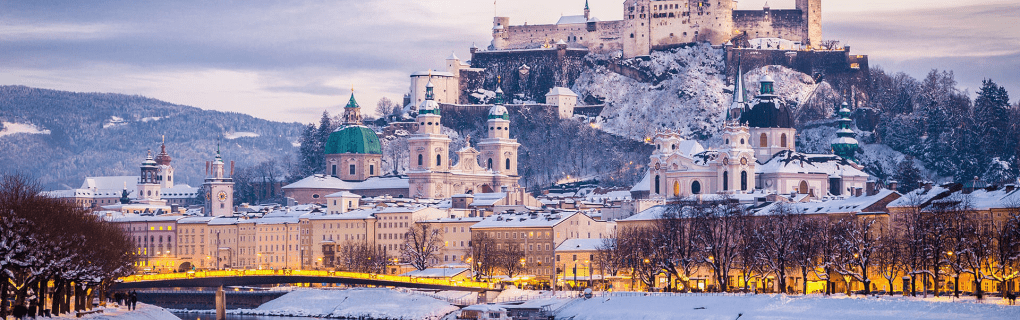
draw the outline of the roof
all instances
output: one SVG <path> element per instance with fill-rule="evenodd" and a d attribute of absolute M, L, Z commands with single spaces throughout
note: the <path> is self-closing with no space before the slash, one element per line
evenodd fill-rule
<path fill-rule="evenodd" d="M 498 119 L 509 120 L 508 112 L 505 106 L 497 104 L 490 108 L 488 115 L 488 119 Z"/>
<path fill-rule="evenodd" d="M 361 198 L 361 196 L 347 191 L 342 191 L 330 194 L 329 194 L 324 197 L 329 198 L 336 198 L 340 197 L 347 198 Z"/>
<path fill-rule="evenodd" d="M 382 154 L 381 147 L 378 137 L 370 128 L 358 125 L 345 127 L 330 134 L 326 142 L 325 149 L 325 154 Z"/>
<path fill-rule="evenodd" d="M 414 270 L 400 275 L 402 276 L 406 276 L 424 278 L 439 278 L 452 277 L 468 271 L 468 268 L 430 268 L 423 270 Z"/>
<path fill-rule="evenodd" d="M 573 216 L 580 213 L 576 211 L 569 211 L 560 213 L 544 212 L 520 212 L 510 213 L 506 212 L 489 216 L 482 221 L 472 226 L 471 229 L 480 228 L 509 228 L 532 227 L 552 227 Z"/>
<path fill-rule="evenodd" d="M 82 189 L 117 190 L 122 190 L 126 187 L 130 191 L 134 191 L 137 185 L 140 176 L 102 176 L 100 177 L 86 177 L 81 187 Z"/>
<path fill-rule="evenodd" d="M 409 188 L 408 178 L 402 177 L 373 177 L 363 181 L 345 181 L 338 178 L 326 175 L 312 175 L 281 188 L 286 189 L 311 188 L 320 189 L 353 190 L 392 189 L 404 189 Z"/>
<path fill-rule="evenodd" d="M 493 205 L 506 197 L 506 193 L 498 192 L 492 193 L 476 193 L 473 197 L 474 199 L 470 205 L 471 206 L 489 206 Z"/>
<path fill-rule="evenodd" d="M 561 95 L 568 96 L 576 96 L 578 95 L 571 90 L 567 88 L 563 87 L 555 87 L 550 90 L 551 91 L 545 95 L 548 96 Z"/>
<path fill-rule="evenodd" d="M 633 186 L 630 190 L 631 192 L 650 191 L 650 171 L 646 171 L 645 174 L 642 179 Z"/>
<path fill-rule="evenodd" d="M 567 24 L 583 24 L 589 21 L 584 15 L 574 15 L 570 16 L 563 16 L 557 21 L 556 25 Z M 593 20 L 598 20 L 593 18 Z"/>
<path fill-rule="evenodd" d="M 556 247 L 555 251 L 594 251 L 598 249 L 603 243 L 606 239 L 597 238 L 595 239 L 570 239 L 566 240 Z M 616 241 L 613 239 L 607 239 L 610 241 Z"/>
<path fill-rule="evenodd" d="M 424 76 L 443 77 L 454 77 L 453 73 L 448 72 L 432 71 L 417 71 L 419 72 L 415 72 L 410 75 L 412 77 Z"/>
<path fill-rule="evenodd" d="M 792 114 L 787 106 L 775 99 L 760 100 L 753 107 L 747 108 L 742 112 L 739 123 L 748 125 L 749 127 L 764 128 L 794 128 L 794 123 Z"/>
<path fill-rule="evenodd" d="M 173 199 L 186 198 L 194 198 L 198 195 L 199 189 L 198 187 L 192 187 L 186 184 L 180 184 L 166 189 L 161 189 L 160 194 L 161 198 L 169 198 Z"/>
<path fill-rule="evenodd" d="M 806 154 L 787 150 L 783 150 L 775 154 L 772 158 L 756 167 L 756 173 L 813 173 L 826 174 L 830 176 L 851 177 L 849 176 L 864 177 L 869 177 L 870 175 L 860 170 L 850 161 L 836 155 L 824 154 Z"/>
<path fill-rule="evenodd" d="M 895 190 L 883 189 L 874 195 L 868 196 L 850 197 L 839 199 L 818 200 L 788 204 L 794 212 L 805 214 L 824 214 L 847 213 L 863 213 L 866 208 L 870 207 L 892 195 L 900 196 Z M 754 213 L 757 215 L 764 215 L 769 213 L 774 208 L 781 204 L 773 203 L 759 209 Z"/>
<path fill-rule="evenodd" d="M 448 60 L 459 60 L 459 59 L 455 54 L 454 52 L 451 52 L 451 55 L 446 58 Z"/>
<path fill-rule="evenodd" d="M 660 219 L 667 207 L 666 205 L 657 205 L 639 212 L 636 214 L 627 218 L 620 220 L 623 221 L 635 221 L 656 220 Z"/>

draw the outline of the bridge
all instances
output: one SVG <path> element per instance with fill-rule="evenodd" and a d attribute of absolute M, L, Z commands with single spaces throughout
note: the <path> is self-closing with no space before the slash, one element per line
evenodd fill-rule
<path fill-rule="evenodd" d="M 188 272 L 144 275 L 134 275 L 121 278 L 111 289 L 118 290 L 152 288 L 241 286 L 250 285 L 301 283 L 332 283 L 354 285 L 370 285 L 382 287 L 394 287 L 479 292 L 502 290 L 492 283 L 464 280 L 425 278 L 367 273 L 315 270 L 216 270 L 212 271 L 192 271 Z"/>

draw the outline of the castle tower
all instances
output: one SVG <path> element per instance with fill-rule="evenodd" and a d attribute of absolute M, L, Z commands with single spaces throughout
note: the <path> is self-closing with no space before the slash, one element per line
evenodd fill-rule
<path fill-rule="evenodd" d="M 503 106 L 503 92 L 500 87 L 496 89 L 496 99 L 487 116 L 487 125 L 488 131 L 487 138 L 481 140 L 478 145 L 481 156 L 481 167 L 497 173 L 509 176 L 517 176 L 517 151 L 520 145 L 516 139 L 510 139 L 509 132 L 510 121 L 508 112 L 505 106 Z"/>
<path fill-rule="evenodd" d="M 744 108 L 740 115 L 740 124 L 749 126 L 750 140 L 750 145 L 755 151 L 755 156 L 759 159 L 769 160 L 776 154 L 784 150 L 795 151 L 795 137 L 796 133 L 792 114 L 787 105 L 780 100 L 774 91 L 774 80 L 767 74 L 759 80 L 760 84 L 759 94 L 755 98 L 756 103 L 748 108 Z"/>
<path fill-rule="evenodd" d="M 174 174 L 174 168 L 170 164 L 172 159 L 166 151 L 165 142 L 165 138 L 164 136 L 160 153 L 156 156 L 155 160 L 157 164 L 158 177 L 157 178 L 162 188 L 170 189 L 174 186 L 173 178 Z"/>
<path fill-rule="evenodd" d="M 498 17 L 494 17 L 492 32 L 493 39 L 490 45 L 489 50 L 501 50 L 507 48 L 507 41 L 509 37 L 509 34 L 507 30 L 509 27 L 509 17 L 500 17 L 496 16 Z"/>
<path fill-rule="evenodd" d="M 586 21 L 590 20 L 590 10 L 589 5 L 587 0 L 585 2 L 584 12 L 584 16 Z"/>
<path fill-rule="evenodd" d="M 227 175 L 224 169 L 224 162 L 220 153 L 218 145 L 216 155 L 210 166 L 207 162 L 207 176 L 204 181 L 203 188 L 206 197 L 204 215 L 213 217 L 226 216 L 228 217 L 233 216 L 233 190 L 234 184 L 231 176 Z M 233 165 L 231 165 L 231 175 L 233 170 Z"/>
<path fill-rule="evenodd" d="M 847 103 L 844 101 L 838 113 L 840 118 L 838 120 L 839 129 L 837 131 L 837 138 L 832 140 L 831 145 L 833 153 L 848 160 L 856 161 L 855 154 L 858 148 L 858 142 L 855 138 L 855 134 L 851 129 L 850 111 Z"/>
<path fill-rule="evenodd" d="M 143 202 L 154 201 L 158 201 L 162 198 L 160 196 L 161 186 L 159 178 L 159 168 L 157 162 L 154 160 L 150 150 L 147 155 L 146 159 L 142 162 L 140 169 L 140 175 L 137 187 L 138 193 L 136 199 Z"/>
<path fill-rule="evenodd" d="M 546 95 L 546 104 L 552 105 L 556 106 L 558 115 L 560 119 L 570 119 L 573 115 L 573 111 L 576 106 L 578 95 L 571 90 L 565 87 L 554 87 Z"/>
<path fill-rule="evenodd" d="M 343 119 L 343 125 L 335 131 L 328 137 L 324 147 L 325 155 L 326 171 L 329 175 L 348 181 L 364 181 L 371 177 L 381 175 L 381 163 L 382 155 L 380 142 L 375 132 L 371 129 L 362 125 L 360 106 L 356 101 L 352 87 L 352 93 L 348 103 L 344 108 Z"/>
<path fill-rule="evenodd" d="M 818 48 L 822 40 L 821 17 L 821 0 L 796 0 L 795 8 L 801 10 L 805 39 L 801 40 L 804 45 L 814 48 Z"/>

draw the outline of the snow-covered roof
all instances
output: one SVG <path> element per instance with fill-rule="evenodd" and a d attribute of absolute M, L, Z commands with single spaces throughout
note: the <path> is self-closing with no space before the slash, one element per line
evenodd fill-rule
<path fill-rule="evenodd" d="M 900 198 L 891 202 L 887 207 L 906 207 L 927 205 L 926 204 L 930 201 L 937 198 L 948 196 L 951 192 L 949 188 L 945 186 L 933 186 L 929 191 L 924 188 L 919 188 L 905 194 Z"/>
<path fill-rule="evenodd" d="M 598 249 L 603 243 L 605 239 L 597 238 L 595 239 L 570 239 L 566 240 L 556 247 L 555 251 L 594 251 Z M 611 238 L 610 241 L 614 241 Z"/>
<path fill-rule="evenodd" d="M 113 219 L 112 222 L 157 222 L 176 221 L 180 219 L 184 218 L 184 216 L 176 215 L 164 215 L 152 216 L 144 215 L 130 214 L 119 218 Z"/>
<path fill-rule="evenodd" d="M 825 174 L 829 176 L 852 177 L 869 177 L 869 175 L 857 168 L 849 161 L 838 156 L 829 154 L 806 154 L 787 150 L 783 150 L 775 154 L 772 158 L 756 167 L 756 173 L 812 173 Z"/>
<path fill-rule="evenodd" d="M 470 205 L 471 206 L 491 206 L 498 202 L 506 197 L 506 193 L 498 192 L 492 193 L 478 193 L 474 194 L 474 199 Z"/>
<path fill-rule="evenodd" d="M 657 220 L 661 218 L 667 207 L 666 205 L 657 205 L 646 209 L 632 216 L 622 219 L 622 221 L 636 221 Z"/>
<path fill-rule="evenodd" d="M 631 200 L 631 194 L 629 190 L 618 190 L 614 191 L 610 191 L 602 194 L 589 193 L 585 198 L 586 201 L 593 202 L 611 201 L 624 200 Z"/>
<path fill-rule="evenodd" d="M 339 191 L 341 192 L 332 193 L 325 196 L 327 198 L 361 198 L 361 196 L 347 191 Z"/>
<path fill-rule="evenodd" d="M 426 76 L 426 77 L 430 76 L 437 77 L 454 77 L 453 73 L 448 72 L 434 71 L 429 70 L 431 71 L 421 71 L 415 72 L 410 75 L 412 77 Z"/>
<path fill-rule="evenodd" d="M 471 229 L 480 228 L 509 228 L 532 227 L 552 227 L 573 216 L 580 213 L 576 211 L 569 211 L 560 213 L 544 212 L 520 212 L 510 213 L 506 212 L 489 216 L 482 221 L 472 226 Z"/>
<path fill-rule="evenodd" d="M 212 221 L 213 217 L 186 217 L 178 220 L 177 221 L 178 224 L 207 224 L 211 219 Z"/>
<path fill-rule="evenodd" d="M 186 184 L 181 184 L 165 189 L 160 190 L 160 196 L 163 198 L 177 199 L 182 198 L 195 198 L 198 194 L 199 188 L 190 186 Z"/>
<path fill-rule="evenodd" d="M 79 188 L 86 189 L 115 190 L 122 190 L 126 187 L 129 191 L 135 191 L 139 178 L 139 176 L 101 176 L 99 177 L 86 177 L 81 187 Z"/>
<path fill-rule="evenodd" d="M 554 87 L 550 90 L 551 91 L 545 95 L 548 96 L 554 96 L 558 95 L 567 96 L 576 96 L 578 95 L 568 88 L 562 87 Z"/>
<path fill-rule="evenodd" d="M 313 175 L 283 187 L 283 189 L 313 188 L 324 189 L 351 190 L 386 189 L 400 189 L 409 188 L 409 183 L 407 178 L 403 177 L 373 177 L 363 181 L 345 181 L 338 178 L 326 175 Z"/>
<path fill-rule="evenodd" d="M 451 55 L 446 58 L 448 60 L 459 60 L 459 59 L 455 54 L 454 52 L 451 52 Z"/>
<path fill-rule="evenodd" d="M 839 199 L 829 199 L 817 200 L 787 204 L 794 212 L 804 214 L 824 214 L 847 213 L 863 213 L 866 208 L 870 207 L 892 195 L 899 195 L 895 190 L 883 189 L 874 195 L 868 196 L 850 197 Z M 777 203 L 773 203 L 758 209 L 754 211 L 756 215 L 767 215 L 774 209 L 781 204 Z"/>
<path fill-rule="evenodd" d="M 446 217 L 442 218 L 422 221 L 429 223 L 448 223 L 473 222 L 475 223 L 480 222 L 485 218 L 481 217 L 461 217 L 453 218 Z"/>
<path fill-rule="evenodd" d="M 583 24 L 589 22 L 596 22 L 601 20 L 594 18 L 589 19 L 582 15 L 572 15 L 570 16 L 563 16 L 557 21 L 556 25 L 569 24 Z"/>

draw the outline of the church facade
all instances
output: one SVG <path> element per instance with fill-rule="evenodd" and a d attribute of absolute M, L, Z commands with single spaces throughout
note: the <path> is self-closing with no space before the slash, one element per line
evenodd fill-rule
<path fill-rule="evenodd" d="M 767 74 L 761 81 L 758 95 L 749 101 L 746 97 L 741 74 L 736 81 L 733 103 L 728 110 L 722 134 L 723 143 L 713 150 L 706 150 L 699 142 L 683 139 L 676 131 L 658 131 L 652 140 L 656 148 L 650 158 L 648 178 L 650 198 L 657 199 L 704 194 L 799 194 L 817 198 L 836 196 L 861 195 L 870 176 L 851 158 L 857 143 L 849 126 L 849 111 L 844 104 L 840 112 L 840 137 L 833 141 L 833 148 L 842 151 L 838 155 L 797 153 L 795 146 L 796 131 L 789 108 L 774 94 L 774 82 Z"/>

